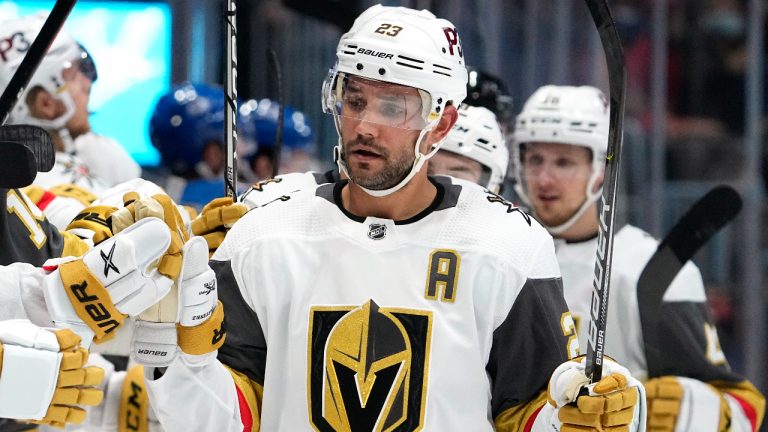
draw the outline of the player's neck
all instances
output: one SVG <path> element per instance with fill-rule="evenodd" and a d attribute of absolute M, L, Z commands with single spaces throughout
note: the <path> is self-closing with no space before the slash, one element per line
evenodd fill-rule
<path fill-rule="evenodd" d="M 557 237 L 569 241 L 580 241 L 586 239 L 592 238 L 597 234 L 599 221 L 597 208 L 597 204 L 595 201 L 573 225 Z"/>
<path fill-rule="evenodd" d="M 354 183 L 350 182 L 343 188 L 341 195 L 343 207 L 355 216 L 366 217 L 370 216 L 398 221 L 405 220 L 417 215 L 433 203 L 437 192 L 435 185 L 430 182 L 423 170 L 401 189 L 389 195 L 382 197 L 375 197 L 367 193 Z"/>

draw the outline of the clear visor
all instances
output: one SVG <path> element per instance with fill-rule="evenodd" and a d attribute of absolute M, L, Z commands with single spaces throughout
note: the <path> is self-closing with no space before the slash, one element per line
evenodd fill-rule
<path fill-rule="evenodd" d="M 82 45 L 78 44 L 79 48 L 73 59 L 65 63 L 64 68 L 65 70 L 64 75 L 65 79 L 70 79 L 71 73 L 70 71 L 79 71 L 93 83 L 97 80 L 98 76 L 97 70 L 93 59 L 88 52 Z"/>
<path fill-rule="evenodd" d="M 431 102 L 431 98 L 427 92 L 411 87 L 374 80 L 340 72 L 334 75 L 329 76 L 329 82 L 324 83 L 324 112 L 340 116 L 342 120 L 347 119 L 355 121 L 363 121 L 389 127 L 411 130 L 423 130 L 428 124 L 428 119 Z"/>

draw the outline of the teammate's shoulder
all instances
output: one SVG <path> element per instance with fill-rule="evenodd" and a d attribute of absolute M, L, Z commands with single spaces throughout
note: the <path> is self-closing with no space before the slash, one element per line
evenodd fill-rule
<path fill-rule="evenodd" d="M 254 184 L 245 192 L 241 196 L 241 201 L 252 207 L 259 207 L 268 203 L 272 202 L 277 198 L 284 196 L 289 196 L 300 190 L 306 189 L 310 189 L 314 190 L 318 185 L 334 181 L 329 177 L 329 173 L 320 173 L 311 171 L 309 172 L 302 172 L 282 174 L 273 178 L 262 180 Z"/>
<path fill-rule="evenodd" d="M 488 228 L 506 232 L 510 229 L 515 230 L 527 230 L 538 231 L 543 228 L 522 208 L 515 203 L 476 184 L 465 180 L 448 177 L 435 177 L 435 180 L 443 183 L 444 187 L 460 189 L 456 205 L 460 210 L 459 214 L 464 218 L 480 221 Z"/>

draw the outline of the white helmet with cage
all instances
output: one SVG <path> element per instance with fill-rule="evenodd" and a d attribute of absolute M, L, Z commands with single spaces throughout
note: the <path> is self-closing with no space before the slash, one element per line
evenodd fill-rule
<path fill-rule="evenodd" d="M 362 189 L 374 196 L 385 196 L 402 188 L 437 150 L 441 143 L 436 143 L 428 154 L 422 154 L 419 148 L 424 136 L 437 125 L 448 103 L 458 107 L 466 95 L 467 73 L 459 37 L 454 25 L 446 20 L 437 18 L 427 10 L 419 11 L 402 7 L 386 7 L 376 4 L 359 16 L 350 30 L 342 36 L 337 48 L 337 62 L 323 85 L 322 103 L 324 111 L 333 115 L 339 135 L 339 142 L 334 151 L 341 171 L 348 175 L 346 165 L 341 155 L 342 143 L 340 123 L 343 117 L 362 119 L 362 112 L 368 109 L 355 112 L 351 109 L 344 109 L 344 95 L 348 85 L 356 79 L 372 85 L 395 85 L 417 89 L 420 97 L 410 101 L 404 96 L 402 116 L 385 118 L 381 115 L 374 121 L 369 115 L 364 120 L 399 128 L 421 131 L 414 148 L 415 158 L 411 172 L 395 186 L 385 190 Z"/>
<path fill-rule="evenodd" d="M 447 135 L 440 149 L 442 151 L 448 151 L 476 161 L 488 170 L 488 175 L 481 178 L 481 184 L 493 192 L 498 193 L 505 179 L 509 160 L 509 154 L 502 131 L 499 126 L 496 116 L 489 109 L 463 104 L 458 111 L 459 117 L 451 132 Z"/>
<path fill-rule="evenodd" d="M 515 162 L 516 191 L 527 204 L 531 204 L 525 185 L 525 179 L 522 172 L 522 148 L 526 143 L 537 142 L 555 143 L 587 147 L 592 152 L 592 172 L 586 187 L 586 199 L 574 215 L 561 225 L 547 228 L 554 235 L 559 234 L 570 228 L 601 195 L 602 187 L 595 189 L 600 176 L 604 172 L 608 140 L 610 118 L 608 100 L 601 90 L 590 86 L 562 86 L 549 85 L 538 88 L 526 102 L 521 113 L 517 116 L 514 137 L 513 153 Z"/>
<path fill-rule="evenodd" d="M 82 72 L 94 82 L 96 77 L 96 71 L 91 58 L 78 42 L 62 29 L 57 36 L 30 80 L 24 92 L 10 113 L 9 123 L 20 123 L 36 125 L 51 130 L 62 130 L 75 112 L 75 105 L 73 99 L 66 90 L 65 70 L 72 67 L 79 67 Z M 0 22 L 0 89 L 5 89 L 37 36 L 46 18 L 44 13 Z M 62 101 L 65 109 L 61 115 L 54 119 L 43 119 L 32 116 L 26 98 L 30 91 L 37 87 L 41 87 L 56 98 Z"/>

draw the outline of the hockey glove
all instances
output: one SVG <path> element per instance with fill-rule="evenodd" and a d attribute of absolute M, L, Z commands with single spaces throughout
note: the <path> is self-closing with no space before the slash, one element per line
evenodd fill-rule
<path fill-rule="evenodd" d="M 642 390 L 642 385 L 630 375 L 627 369 L 604 357 L 603 366 L 603 378 L 595 384 L 590 384 L 585 374 L 585 357 L 580 357 L 559 366 L 552 375 L 549 386 L 549 404 L 556 408 L 551 420 L 553 427 L 560 432 L 607 431 L 613 432 L 634 431 L 644 426 L 644 400 L 638 397 Z"/>
<path fill-rule="evenodd" d="M 673 432 L 675 428 L 677 417 L 680 412 L 682 400 L 684 392 L 682 387 L 676 378 L 671 376 L 649 379 L 644 384 L 646 391 L 648 414 L 647 430 L 655 432 Z"/>
<path fill-rule="evenodd" d="M 111 223 L 111 215 L 118 209 L 110 206 L 92 206 L 84 209 L 77 214 L 66 227 L 67 232 L 86 240 L 90 239 L 95 246 L 112 237 L 113 233 Z"/>
<path fill-rule="evenodd" d="M 162 219 L 170 230 L 171 242 L 169 249 L 160 261 L 158 268 L 161 273 L 175 279 L 180 272 L 182 259 L 181 252 L 182 245 L 190 238 L 188 232 L 178 208 L 168 195 L 158 194 L 149 197 L 141 198 L 137 192 L 127 192 L 124 197 L 124 208 L 118 210 L 112 214 L 112 229 L 115 234 L 125 229 L 143 218 L 154 217 Z"/>
<path fill-rule="evenodd" d="M 229 197 L 223 198 L 216 198 L 203 207 L 202 212 L 192 221 L 191 228 L 193 235 L 202 236 L 208 245 L 209 257 L 212 256 L 223 240 L 230 227 L 248 211 L 248 207 L 242 203 L 236 203 Z"/>
<path fill-rule="evenodd" d="M 99 342 L 111 338 L 126 316 L 135 316 L 157 302 L 170 291 L 173 281 L 159 270 L 156 261 L 164 256 L 171 242 L 168 228 L 163 222 L 155 218 L 150 218 L 138 222 L 121 233 L 95 247 L 81 258 L 50 260 L 44 264 L 44 269 L 52 273 L 45 276 L 43 287 L 47 308 L 56 327 L 70 328 L 82 337 L 84 346 L 89 346 L 92 340 Z"/>
<path fill-rule="evenodd" d="M 224 313 L 222 304 L 218 301 L 216 276 L 208 264 L 208 247 L 203 237 L 194 237 L 183 246 L 183 265 L 178 281 L 168 295 L 159 303 L 140 315 L 134 328 L 133 353 L 134 360 L 146 366 L 161 367 L 168 366 L 179 354 L 185 363 L 191 366 L 202 366 L 215 357 L 218 349 L 224 342 L 225 330 L 223 326 Z"/>
<path fill-rule="evenodd" d="M 104 379 L 104 370 L 94 366 L 85 367 L 89 352 L 80 346 L 80 337 L 68 329 L 57 330 L 40 328 L 25 320 L 9 320 L 0 322 L 0 355 L 2 362 L 0 373 L 0 417 L 28 420 L 32 422 L 62 427 L 68 423 L 81 423 L 85 418 L 86 413 L 82 406 L 96 406 L 102 401 L 103 393 L 97 387 Z"/>

